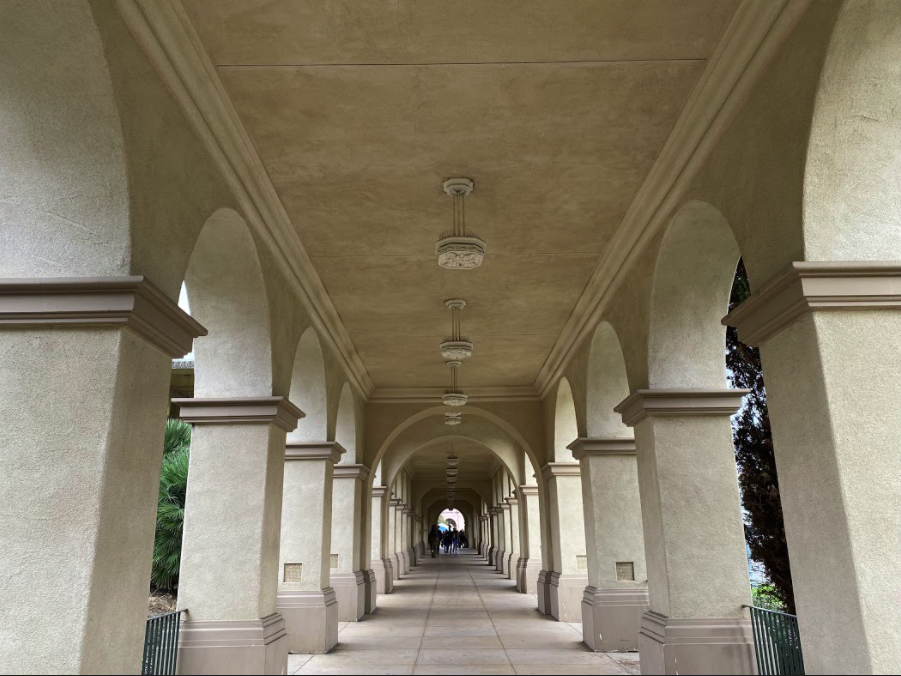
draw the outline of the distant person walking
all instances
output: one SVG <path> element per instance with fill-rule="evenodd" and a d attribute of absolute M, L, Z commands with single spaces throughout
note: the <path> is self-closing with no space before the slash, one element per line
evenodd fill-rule
<path fill-rule="evenodd" d="M 441 537 L 441 532 L 437 524 L 433 524 L 428 535 L 428 541 L 432 559 L 438 557 Z"/>

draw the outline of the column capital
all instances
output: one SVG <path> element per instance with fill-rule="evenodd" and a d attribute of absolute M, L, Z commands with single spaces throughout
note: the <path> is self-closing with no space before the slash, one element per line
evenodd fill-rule
<path fill-rule="evenodd" d="M 93 277 L 26 279 L 0 279 L 0 326 L 21 327 L 66 326 L 114 326 L 127 327 L 172 357 L 182 357 L 191 351 L 193 338 L 207 335 L 207 330 L 178 306 L 176 301 L 170 298 L 143 276 L 122 276 L 118 277 Z"/>
<path fill-rule="evenodd" d="M 538 496 L 538 486 L 524 485 L 519 487 L 521 495 L 526 496 Z"/>
<path fill-rule="evenodd" d="M 505 500 L 504 504 L 501 504 L 500 507 L 501 512 L 505 511 L 509 511 L 511 507 L 510 502 L 506 502 L 510 499 L 508 498 L 503 499 Z"/>
<path fill-rule="evenodd" d="M 506 509 L 512 506 L 517 505 L 518 505 L 518 499 L 514 497 L 505 498 L 506 505 L 505 508 Z"/>
<path fill-rule="evenodd" d="M 372 497 L 376 498 L 380 498 L 384 497 L 387 493 L 388 489 L 384 486 L 374 486 L 372 489 Z"/>
<path fill-rule="evenodd" d="M 566 447 L 572 451 L 573 458 L 578 461 L 586 457 L 636 455 L 636 448 L 634 438 L 596 437 L 598 438 L 580 437 Z"/>
<path fill-rule="evenodd" d="M 371 470 L 366 466 L 362 464 L 336 464 L 334 470 L 334 479 L 356 479 L 364 482 L 369 476 Z"/>
<path fill-rule="evenodd" d="M 620 413 L 624 424 L 632 428 L 650 417 L 665 416 L 730 416 L 736 413 L 741 406 L 742 399 L 750 390 L 726 388 L 727 389 L 640 389 L 633 393 L 614 408 L 615 412 Z"/>
<path fill-rule="evenodd" d="M 722 320 L 723 325 L 736 327 L 741 341 L 748 345 L 759 345 L 810 312 L 822 310 L 901 310 L 901 262 L 793 262 L 755 292 Z"/>
<path fill-rule="evenodd" d="M 503 510 L 499 507 L 493 507 L 488 510 L 488 511 L 490 515 L 495 516 L 499 515 L 502 511 Z"/>
<path fill-rule="evenodd" d="M 345 453 L 345 449 L 336 442 L 323 441 L 306 442 L 288 441 L 286 444 L 285 461 L 314 460 L 327 460 L 336 465 L 340 460 L 341 455 Z"/>
<path fill-rule="evenodd" d="M 296 429 L 298 421 L 305 415 L 301 410 L 283 396 L 267 397 L 198 398 L 177 398 L 170 400 L 180 407 L 179 417 L 187 422 L 195 424 L 274 424 L 289 432 Z"/>
<path fill-rule="evenodd" d="M 552 477 L 561 476 L 580 476 L 581 472 L 580 464 L 576 462 L 552 462 L 544 465 L 541 469 L 541 473 L 545 480 L 549 481 Z"/>
<path fill-rule="evenodd" d="M 402 500 L 398 498 L 391 498 L 390 501 L 390 505 L 394 507 L 398 507 L 402 504 Z"/>

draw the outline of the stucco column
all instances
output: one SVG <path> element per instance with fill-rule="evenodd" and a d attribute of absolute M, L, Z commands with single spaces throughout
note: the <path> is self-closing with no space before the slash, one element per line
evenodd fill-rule
<path fill-rule="evenodd" d="M 493 507 L 488 509 L 487 520 L 489 539 L 489 545 L 487 555 L 487 562 L 489 566 L 494 566 L 496 561 L 496 553 L 498 549 L 497 536 L 498 532 L 496 514 Z"/>
<path fill-rule="evenodd" d="M 404 545 L 406 569 L 405 572 L 409 573 L 415 562 L 415 556 L 412 545 L 413 535 L 413 510 L 409 507 L 404 508 Z"/>
<path fill-rule="evenodd" d="M 521 553 L 517 589 L 522 593 L 537 594 L 537 588 L 538 576 L 541 570 L 541 555 L 540 518 L 538 512 L 538 486 L 521 486 L 519 493 L 519 507 L 521 526 Z"/>
<path fill-rule="evenodd" d="M 337 464 L 334 469 L 332 524 L 332 555 L 338 559 L 330 569 L 330 583 L 337 595 L 340 622 L 357 622 L 366 611 L 366 586 L 361 564 L 363 501 L 363 484 L 369 476 L 369 469 L 361 464 Z"/>
<path fill-rule="evenodd" d="M 740 340 L 761 349 L 796 605 L 807 673 L 901 673 L 901 555 L 901 492 L 898 488 L 901 461 L 901 263 L 795 263 L 757 291 L 723 321 L 738 328 Z"/>
<path fill-rule="evenodd" d="M 585 588 L 582 603 L 583 641 L 594 651 L 624 651 L 637 650 L 642 616 L 649 608 L 641 510 L 634 438 L 579 438 L 569 446 L 581 468 L 583 502 L 589 586 Z"/>
<path fill-rule="evenodd" d="M 517 498 L 506 498 L 509 509 L 510 528 L 509 533 L 510 551 L 509 555 L 507 577 L 512 580 L 517 580 L 517 566 L 521 558 L 520 551 L 520 522 L 519 503 Z"/>
<path fill-rule="evenodd" d="M 284 620 L 277 610 L 280 539 L 286 432 L 294 430 L 302 412 L 282 397 L 176 399 L 182 419 L 195 425 L 192 437 L 188 488 L 186 498 L 178 605 L 189 612 L 183 625 L 179 647 L 179 672 L 185 674 L 280 674 L 286 669 L 288 648 Z"/>
<path fill-rule="evenodd" d="M 555 462 L 546 464 L 541 471 L 548 486 L 550 526 L 549 531 L 553 541 L 553 568 L 548 577 L 550 597 L 550 614 L 560 621 L 571 622 L 582 621 L 581 603 L 585 587 L 588 581 L 580 470 L 579 463 L 569 463 Z"/>
<path fill-rule="evenodd" d="M 335 442 L 288 442 L 285 454 L 285 472 L 283 493 L 277 607 L 285 622 L 288 651 L 295 653 L 325 653 L 338 643 L 338 606 L 335 591 L 330 585 L 330 565 L 334 466 L 345 450 Z"/>
<path fill-rule="evenodd" d="M 383 542 L 387 544 L 386 532 L 388 527 L 387 520 L 388 511 L 387 507 L 389 500 L 387 487 L 377 486 L 372 488 L 372 500 L 371 565 L 376 575 L 377 594 L 385 594 L 393 592 L 393 564 L 387 554 L 386 547 L 383 547 Z"/>
<path fill-rule="evenodd" d="M 501 563 L 501 572 L 507 577 L 512 579 L 511 568 L 511 564 L 513 556 L 513 533 L 512 508 L 509 502 L 510 498 L 505 498 L 504 502 L 501 506 L 501 518 L 503 522 L 504 540 L 504 552 Z"/>
<path fill-rule="evenodd" d="M 395 572 L 398 580 L 404 574 L 404 564 L 402 551 L 403 547 L 402 525 L 403 519 L 403 504 L 401 500 L 396 498 L 391 500 L 392 509 L 394 516 L 394 543 L 392 555 L 395 563 Z"/>
<path fill-rule="evenodd" d="M 377 609 L 378 585 L 376 573 L 372 566 L 372 494 L 368 481 L 363 481 L 362 486 L 361 502 L 362 510 L 361 518 L 362 522 L 360 561 L 361 571 L 364 577 L 364 612 L 369 615 Z"/>
<path fill-rule="evenodd" d="M 503 509 L 499 504 L 492 509 L 496 531 L 496 540 L 497 546 L 494 555 L 494 568 L 499 572 L 503 572 L 503 564 L 506 553 L 506 538 L 504 524 Z"/>
<path fill-rule="evenodd" d="M 739 409 L 744 390 L 638 390 L 616 407 L 626 425 L 634 427 L 649 590 L 650 611 L 643 616 L 639 640 L 643 674 L 708 673 L 735 674 L 754 673 L 755 667 L 750 622 L 742 605 L 750 602 L 749 576 L 729 416 Z"/>
<path fill-rule="evenodd" d="M 487 517 L 484 515 L 479 515 L 478 519 L 479 523 L 480 539 L 478 547 L 479 556 L 486 557 L 487 555 L 487 542 L 488 538 L 486 534 L 487 527 L 486 525 Z"/>
<path fill-rule="evenodd" d="M 146 614 L 171 361 L 190 351 L 192 339 L 206 331 L 154 286 L 141 277 L 38 280 L 0 280 L 0 420 L 0 505 L 0 590 L 7 613 L 0 643 L 0 670 L 17 673 L 130 673 L 140 664 Z"/>
<path fill-rule="evenodd" d="M 387 535 L 387 545 L 386 556 L 390 561 L 390 569 L 394 580 L 400 579 L 400 571 L 399 560 L 396 553 L 397 549 L 397 530 L 396 506 L 400 502 L 395 498 L 387 498 L 388 505 L 386 509 L 388 526 Z"/>

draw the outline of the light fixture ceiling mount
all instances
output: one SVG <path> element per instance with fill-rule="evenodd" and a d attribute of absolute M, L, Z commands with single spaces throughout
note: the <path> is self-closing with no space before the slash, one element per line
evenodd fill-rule
<path fill-rule="evenodd" d="M 444 190 L 454 201 L 454 218 L 452 231 L 444 234 L 436 245 L 436 254 L 440 266 L 449 269 L 470 269 L 480 266 L 485 254 L 485 242 L 473 233 L 467 233 L 465 226 L 464 198 L 474 190 L 473 180 L 466 178 L 450 178 L 444 182 Z"/>

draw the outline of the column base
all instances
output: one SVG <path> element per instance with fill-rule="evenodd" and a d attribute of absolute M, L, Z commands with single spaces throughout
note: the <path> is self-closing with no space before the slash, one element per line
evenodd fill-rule
<path fill-rule="evenodd" d="M 551 572 L 544 570 L 540 570 L 536 582 L 536 593 L 538 604 L 538 611 L 545 615 L 549 615 L 551 611 L 550 596 L 550 584 L 549 579 Z"/>
<path fill-rule="evenodd" d="M 401 559 L 398 553 L 394 553 L 391 557 L 392 561 L 392 572 L 394 581 L 400 580 L 403 567 L 402 566 Z"/>
<path fill-rule="evenodd" d="M 516 580 L 516 573 L 514 565 L 514 552 L 511 552 L 506 555 L 505 566 L 505 573 L 507 578 L 512 580 Z"/>
<path fill-rule="evenodd" d="M 412 547 L 411 547 L 406 550 L 406 558 L 407 568 L 405 572 L 409 573 L 412 568 L 416 565 L 416 560 L 415 553 Z"/>
<path fill-rule="evenodd" d="M 579 622 L 582 618 L 581 602 L 587 582 L 587 577 L 583 576 L 566 575 L 556 572 L 551 572 L 549 578 L 551 615 L 559 621 L 568 622 Z"/>
<path fill-rule="evenodd" d="M 488 548 L 487 553 L 487 561 L 488 565 L 494 565 L 496 548 L 493 545 Z"/>
<path fill-rule="evenodd" d="M 654 612 L 647 612 L 642 617 L 639 639 L 639 645 L 642 674 L 753 674 L 757 673 L 751 624 L 748 618 L 718 618 L 686 619 L 670 618 Z"/>
<path fill-rule="evenodd" d="M 333 573 L 330 577 L 330 582 L 335 591 L 337 597 L 340 622 L 357 622 L 365 612 L 365 596 L 366 588 L 365 579 L 361 570 L 354 573 Z"/>
<path fill-rule="evenodd" d="M 364 610 L 366 614 L 371 614 L 376 610 L 377 606 L 378 583 L 375 571 L 371 569 L 362 570 L 364 577 L 364 585 L 365 589 L 364 594 Z"/>
<path fill-rule="evenodd" d="M 399 574 L 402 575 L 409 573 L 409 567 L 407 561 L 407 555 L 406 551 L 401 551 L 397 553 L 399 569 Z"/>
<path fill-rule="evenodd" d="M 648 612 L 649 604 L 648 590 L 644 589 L 614 588 L 599 589 L 589 586 L 584 589 L 582 604 L 583 641 L 591 650 L 606 652 L 625 652 L 638 650 L 638 637 L 644 613 Z"/>
<path fill-rule="evenodd" d="M 540 560 L 527 559 L 527 564 L 525 570 L 525 593 L 537 595 L 538 591 L 538 577 L 541 571 L 541 564 Z"/>
<path fill-rule="evenodd" d="M 381 559 L 384 570 L 383 579 L 384 591 L 379 592 L 388 594 L 393 593 L 394 587 L 394 571 L 393 567 L 394 565 L 392 559 L 388 558 Z"/>
<path fill-rule="evenodd" d="M 280 614 L 275 613 L 259 620 L 218 621 L 186 621 L 181 625 L 178 650 L 178 673 L 187 675 L 200 674 L 286 674 L 288 652 L 284 619 Z"/>
<path fill-rule="evenodd" d="M 384 560 L 380 559 L 376 559 L 370 561 L 371 570 L 375 573 L 376 594 L 386 594 L 386 570 Z"/>
<path fill-rule="evenodd" d="M 329 587 L 318 591 L 279 590 L 278 595 L 277 608 L 283 618 L 287 635 L 286 640 L 287 652 L 298 654 L 326 653 L 338 643 L 338 604 L 334 589 Z"/>
<path fill-rule="evenodd" d="M 495 551 L 495 557 L 493 562 L 495 569 L 499 572 L 503 573 L 503 563 L 507 553 L 503 550 L 499 549 Z"/>
<path fill-rule="evenodd" d="M 526 569 L 528 560 L 520 556 L 517 561 L 515 572 L 516 588 L 519 593 L 526 593 Z"/>

